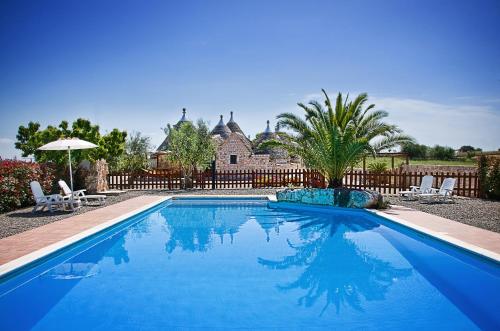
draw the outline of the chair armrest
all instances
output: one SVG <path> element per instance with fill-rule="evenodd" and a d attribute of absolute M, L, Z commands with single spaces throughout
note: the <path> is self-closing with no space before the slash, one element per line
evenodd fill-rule
<path fill-rule="evenodd" d="M 86 195 L 83 193 L 87 190 L 85 189 L 80 189 L 82 190 L 73 191 L 73 195 L 76 197 L 82 196 Z"/>
<path fill-rule="evenodd" d="M 36 198 L 35 197 L 35 201 L 38 205 L 38 203 L 45 203 L 49 200 L 50 196 L 44 196 Z"/>
<path fill-rule="evenodd" d="M 448 189 L 444 189 L 445 193 L 444 195 L 447 196 L 451 196 L 453 194 L 453 190 Z"/>
<path fill-rule="evenodd" d="M 51 194 L 53 195 L 46 196 L 47 200 L 47 201 L 54 202 L 62 201 L 63 199 L 63 197 L 59 194 Z"/>
<path fill-rule="evenodd" d="M 65 201 L 68 201 L 73 199 L 74 200 L 80 200 L 80 197 L 74 194 L 68 194 L 70 195 L 61 196 L 61 199 Z"/>
<path fill-rule="evenodd" d="M 420 186 L 410 186 L 410 191 L 414 192 L 415 193 L 419 193 L 420 189 Z"/>

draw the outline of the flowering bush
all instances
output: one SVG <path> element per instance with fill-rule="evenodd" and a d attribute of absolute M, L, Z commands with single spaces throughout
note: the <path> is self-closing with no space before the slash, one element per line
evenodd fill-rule
<path fill-rule="evenodd" d="M 495 158 L 488 158 L 483 155 L 479 159 L 479 163 L 478 170 L 480 183 L 481 193 L 482 197 L 495 200 L 500 200 L 500 160 Z"/>
<path fill-rule="evenodd" d="M 39 181 L 46 194 L 51 192 L 52 186 L 54 179 L 54 169 L 51 165 L 13 160 L 0 160 L 0 212 L 4 212 L 24 206 L 31 205 L 34 201 L 29 184 L 33 180 Z"/>

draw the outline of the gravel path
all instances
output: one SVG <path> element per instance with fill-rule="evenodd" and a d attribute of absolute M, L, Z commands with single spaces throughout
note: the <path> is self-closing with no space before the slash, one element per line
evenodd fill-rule
<path fill-rule="evenodd" d="M 21 209 L 6 213 L 0 214 L 0 238 L 6 237 L 54 222 L 69 217 L 89 211 L 101 207 L 94 205 L 92 206 L 84 206 L 75 212 L 65 211 L 58 211 L 51 213 L 45 211 L 43 212 L 31 213 L 32 207 Z M 258 189 L 244 190 L 217 190 L 213 191 L 209 190 L 169 191 L 129 191 L 118 196 L 108 196 L 105 206 L 107 206 L 138 196 L 147 194 L 160 195 L 169 195 L 173 194 L 180 195 L 192 194 L 197 195 L 220 195 L 224 194 L 231 195 L 245 194 L 260 195 L 274 194 L 277 190 L 273 189 Z"/>
<path fill-rule="evenodd" d="M 500 233 L 500 202 L 491 201 L 478 199 L 460 198 L 455 199 L 455 203 L 448 203 L 444 204 L 440 203 L 422 203 L 418 201 L 405 201 L 395 197 L 389 197 L 388 200 L 391 204 L 404 206 L 453 220 L 492 231 Z"/>
<path fill-rule="evenodd" d="M 398 198 L 393 197 L 389 197 L 388 200 L 391 204 L 396 204 L 405 206 L 440 216 L 467 224 L 479 227 L 500 233 L 500 202 L 487 201 L 476 199 L 457 199 L 456 203 L 438 204 L 424 204 L 417 201 L 403 201 Z M 78 214 L 83 213 L 98 208 L 98 206 L 85 206 L 74 212 L 67 212 L 61 211 L 52 213 L 46 212 L 31 213 L 31 207 L 17 210 L 8 213 L 0 214 L 0 238 L 9 236 Z M 106 206 L 108 206 L 143 194 L 166 195 L 174 194 L 179 195 L 192 194 L 201 195 L 232 195 L 245 194 L 262 195 L 273 194 L 277 191 L 274 189 L 251 189 L 245 190 L 236 189 L 232 190 L 217 190 L 213 191 L 209 190 L 169 191 L 130 191 L 118 196 L 108 196 Z"/>

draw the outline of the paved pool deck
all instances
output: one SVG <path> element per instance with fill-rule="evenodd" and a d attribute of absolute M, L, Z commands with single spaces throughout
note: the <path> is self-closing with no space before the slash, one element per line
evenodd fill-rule
<path fill-rule="evenodd" d="M 500 261 L 500 233 L 498 233 L 451 220 L 445 218 L 406 207 L 397 205 L 393 205 L 390 209 L 384 210 L 373 210 L 372 212 L 379 215 L 419 231 L 441 239 L 457 246 L 459 246 L 488 257 L 494 260 Z"/>
<path fill-rule="evenodd" d="M 170 198 L 166 196 L 144 195 L 77 215 L 8 237 L 0 239 L 0 276 L 13 270 L 21 265 L 31 262 L 64 246 L 104 229 L 125 219 L 134 214 L 149 208 Z M 445 218 L 400 206 L 394 206 L 390 209 L 381 211 L 371 211 L 379 215 L 455 244 L 500 261 L 500 234 L 450 220 Z"/>

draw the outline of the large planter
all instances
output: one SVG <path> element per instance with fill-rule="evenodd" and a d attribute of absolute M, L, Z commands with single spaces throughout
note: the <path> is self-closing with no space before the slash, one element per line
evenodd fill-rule
<path fill-rule="evenodd" d="M 300 203 L 315 205 L 327 205 L 339 207 L 354 208 L 375 208 L 381 204 L 383 198 L 381 194 L 375 191 L 342 188 L 336 189 L 327 189 L 306 188 L 302 189 L 286 189 L 278 191 L 276 194 L 278 201 Z"/>

